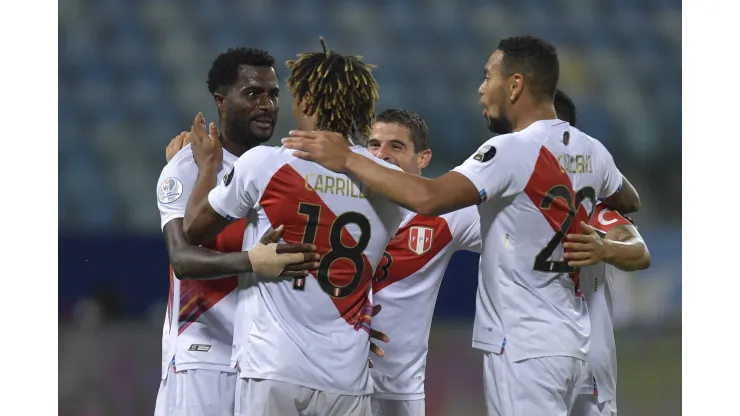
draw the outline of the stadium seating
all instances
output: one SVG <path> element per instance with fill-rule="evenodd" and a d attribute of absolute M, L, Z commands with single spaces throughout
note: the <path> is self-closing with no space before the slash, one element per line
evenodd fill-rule
<path fill-rule="evenodd" d="M 380 87 L 379 109 L 404 106 L 420 113 L 429 122 L 435 156 L 428 174 L 433 176 L 455 166 L 488 136 L 476 98 L 484 63 L 500 38 L 529 32 L 553 41 L 561 52 L 561 87 L 572 94 L 580 111 L 582 129 L 600 138 L 614 153 L 623 171 L 644 173 L 638 180 L 655 189 L 654 199 L 680 201 L 680 195 L 641 168 L 647 160 L 665 160 L 664 168 L 680 169 L 681 105 L 681 2 L 677 0 L 613 0 L 598 2 L 587 0 L 507 0 L 494 2 L 479 0 L 434 0 L 370 2 L 329 0 L 224 0 L 173 2 L 153 0 L 75 0 L 60 2 L 59 93 L 60 228 L 107 230 L 122 229 L 144 233 L 158 232 L 155 190 L 158 175 L 164 163 L 164 148 L 171 138 L 189 125 L 195 112 L 203 110 L 209 120 L 217 116 L 204 81 L 212 59 L 228 47 L 245 45 L 268 49 L 278 60 L 281 79 L 287 74 L 283 62 L 301 52 L 319 50 L 318 35 L 326 36 L 328 46 L 340 52 L 363 55 L 375 68 Z M 291 98 L 287 91 L 282 94 L 283 111 L 272 144 L 293 126 L 289 111 Z"/>

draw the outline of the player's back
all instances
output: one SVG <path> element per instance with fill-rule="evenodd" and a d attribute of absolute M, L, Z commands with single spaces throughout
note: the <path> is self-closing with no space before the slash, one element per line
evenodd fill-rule
<path fill-rule="evenodd" d="M 233 180 L 237 189 L 246 189 L 246 202 L 258 215 L 258 226 L 247 228 L 245 247 L 250 247 L 269 226 L 285 225 L 283 239 L 288 243 L 313 243 L 322 257 L 318 270 L 305 279 L 264 283 L 245 290 L 253 292 L 243 298 L 256 299 L 252 311 L 253 319 L 249 329 L 243 328 L 241 340 L 244 344 L 239 362 L 244 377 L 283 381 L 321 390 L 345 394 L 367 394 L 371 391 L 367 367 L 371 311 L 370 288 L 374 272 L 390 239 L 394 235 L 407 211 L 384 198 L 373 196 L 358 182 L 317 165 L 294 157 L 289 149 L 260 146 L 250 150 L 236 163 Z M 354 151 L 388 166 L 392 166 L 374 158 L 362 147 L 352 147 Z M 211 204 L 217 209 L 218 202 L 212 199 Z"/>
<path fill-rule="evenodd" d="M 486 142 L 479 152 L 456 170 L 471 178 L 480 191 L 482 200 L 491 199 L 479 206 L 483 244 L 474 334 L 474 346 L 490 351 L 505 350 L 513 360 L 549 356 L 570 356 L 586 360 L 590 328 L 587 311 L 578 287 L 578 271 L 564 263 L 562 243 L 566 234 L 580 232 L 580 221 L 587 221 L 597 198 L 607 196 L 616 191 L 622 179 L 606 149 L 597 141 L 559 120 L 542 120 L 519 132 L 495 137 Z"/>

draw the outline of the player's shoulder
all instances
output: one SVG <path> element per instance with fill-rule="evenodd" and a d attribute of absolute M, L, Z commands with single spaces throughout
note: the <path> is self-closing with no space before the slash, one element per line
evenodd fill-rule
<path fill-rule="evenodd" d="M 163 168 L 160 175 L 159 182 L 161 185 L 167 178 L 174 178 L 180 181 L 188 182 L 193 181 L 197 178 L 198 168 L 193 156 L 192 150 L 189 143 L 179 151 Z"/>
<path fill-rule="evenodd" d="M 396 170 L 403 170 L 399 167 L 385 161 L 371 154 L 365 147 L 359 146 L 351 146 L 350 148 L 352 152 L 359 154 L 366 157 L 383 166 L 389 168 Z"/>
<path fill-rule="evenodd" d="M 163 168 L 157 183 L 157 197 L 160 204 L 169 204 L 176 201 L 192 187 L 197 179 L 198 173 L 198 168 L 192 155 L 192 151 L 189 144 L 179 151 Z"/>
<path fill-rule="evenodd" d="M 608 152 L 604 145 L 600 141 L 586 133 L 573 126 L 569 126 L 569 132 L 570 138 L 572 143 L 577 146 L 593 149 L 598 152 Z"/>
<path fill-rule="evenodd" d="M 269 169 L 271 167 L 279 167 L 289 162 L 292 157 L 290 150 L 283 147 L 260 145 L 250 149 L 240 156 L 235 163 L 235 166 L 248 166 L 250 170 L 261 168 L 262 169 Z"/>
<path fill-rule="evenodd" d="M 193 155 L 191 144 L 187 144 L 165 165 L 164 169 L 173 170 L 189 169 L 189 168 L 193 167 L 197 168 Z"/>
<path fill-rule="evenodd" d="M 532 140 L 527 140 L 527 136 L 520 132 L 503 134 L 492 137 L 486 141 L 476 150 L 471 159 L 485 165 L 488 161 L 503 159 L 510 162 L 516 162 L 522 160 L 523 156 L 529 153 L 535 154 L 534 149 L 537 147 L 533 145 Z"/>
<path fill-rule="evenodd" d="M 289 150 L 282 146 L 278 147 L 278 146 L 259 145 L 250 149 L 239 158 L 244 158 L 258 160 L 267 160 L 267 158 L 288 158 L 292 155 Z"/>
<path fill-rule="evenodd" d="M 595 207 L 589 223 L 593 227 L 603 233 L 607 232 L 612 228 L 619 225 L 629 225 L 633 224 L 619 212 L 608 207 L 602 203 L 598 203 Z"/>

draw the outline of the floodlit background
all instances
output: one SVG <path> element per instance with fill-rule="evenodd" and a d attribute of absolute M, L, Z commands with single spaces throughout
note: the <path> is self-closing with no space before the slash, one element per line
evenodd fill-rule
<path fill-rule="evenodd" d="M 653 255 L 653 267 L 644 273 L 626 274 L 619 279 L 616 310 L 619 327 L 619 408 L 625 415 L 678 415 L 681 403 L 680 330 L 681 296 L 681 4 L 679 0 L 414 0 L 377 1 L 255 0 L 166 1 L 162 0 L 69 0 L 59 3 L 59 194 L 60 242 L 59 247 L 60 415 L 151 415 L 159 380 L 160 337 L 168 287 L 167 257 L 160 231 L 155 191 L 166 144 L 179 132 L 189 127 L 195 113 L 202 110 L 208 120 L 216 120 L 216 110 L 206 86 L 206 74 L 215 55 L 233 46 L 264 48 L 276 57 L 278 74 L 284 81 L 287 72 L 283 62 L 300 52 L 320 51 L 319 34 L 336 52 L 362 55 L 375 69 L 380 88 L 379 110 L 400 106 L 420 113 L 430 126 L 434 156 L 427 176 L 436 176 L 457 165 L 490 136 L 476 99 L 485 61 L 502 37 L 534 33 L 557 46 L 561 64 L 561 88 L 573 97 L 579 110 L 579 127 L 603 142 L 643 197 L 643 210 L 635 216 Z M 470 347 L 476 280 L 477 256 L 459 252 L 450 266 L 437 304 L 427 374 L 428 415 L 478 415 L 484 411 L 480 354 Z M 276 144 L 293 125 L 289 110 L 291 98 L 285 91 L 282 96 L 283 111 L 272 144 Z"/>

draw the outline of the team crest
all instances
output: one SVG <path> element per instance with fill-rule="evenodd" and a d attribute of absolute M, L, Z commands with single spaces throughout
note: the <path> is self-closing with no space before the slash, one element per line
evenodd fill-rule
<path fill-rule="evenodd" d="M 432 246 L 434 230 L 432 228 L 419 226 L 414 226 L 409 229 L 409 249 L 418 255 L 422 255 L 431 249 Z"/>

